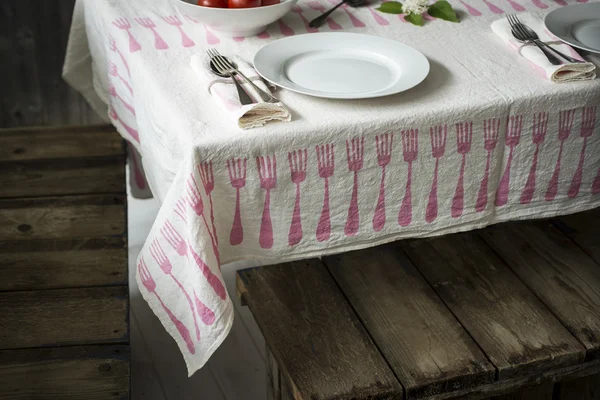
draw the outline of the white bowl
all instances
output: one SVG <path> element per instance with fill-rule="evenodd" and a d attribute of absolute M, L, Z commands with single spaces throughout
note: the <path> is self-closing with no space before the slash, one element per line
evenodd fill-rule
<path fill-rule="evenodd" d="M 198 21 L 223 36 L 232 37 L 244 37 L 257 35 L 265 31 L 268 25 L 278 20 L 288 13 L 298 0 L 282 0 L 280 4 L 250 8 L 216 8 L 197 6 L 197 0 L 172 0 L 181 13 Z"/>

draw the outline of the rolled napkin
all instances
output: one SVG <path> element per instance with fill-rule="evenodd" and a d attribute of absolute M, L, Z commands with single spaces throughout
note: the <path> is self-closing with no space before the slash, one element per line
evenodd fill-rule
<path fill-rule="evenodd" d="M 547 78 L 553 82 L 559 83 L 595 79 L 596 75 L 595 70 L 596 68 L 594 64 L 589 62 L 579 63 L 570 63 L 566 61 L 561 65 L 553 65 L 536 45 L 522 43 L 513 37 L 509 22 L 505 17 L 492 23 L 491 26 L 492 31 L 511 47 L 516 50 L 525 58 L 544 73 Z M 538 35 L 541 41 L 551 45 L 555 49 L 564 54 L 580 60 L 585 61 L 572 47 L 560 41 L 547 30 L 542 19 L 532 14 L 519 14 L 518 16 L 522 23 L 533 29 Z"/>
<path fill-rule="evenodd" d="M 211 70 L 208 55 L 198 54 L 191 57 L 191 67 L 205 85 L 210 94 L 219 104 L 236 121 L 238 126 L 243 129 L 248 129 L 263 126 L 268 122 L 277 121 L 290 122 L 291 114 L 281 102 L 275 103 L 268 103 L 262 102 L 260 97 L 253 88 L 241 79 L 237 80 L 256 103 L 248 105 L 241 105 L 236 87 L 231 78 L 222 78 L 214 74 Z M 259 76 L 252 66 L 236 55 L 233 59 L 240 71 L 257 86 L 270 93 L 270 89 Z"/>

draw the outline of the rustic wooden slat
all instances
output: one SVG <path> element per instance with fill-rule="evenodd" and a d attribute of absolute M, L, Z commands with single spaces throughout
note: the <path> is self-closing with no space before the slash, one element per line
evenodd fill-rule
<path fill-rule="evenodd" d="M 280 369 L 286 372 L 288 384 L 293 383 L 292 390 L 306 400 L 336 399 L 341 400 L 358 398 L 383 399 L 402 399 L 403 390 L 323 264 L 318 260 L 312 259 L 292 263 L 238 271 L 237 286 L 251 310 Z"/>
<path fill-rule="evenodd" d="M 429 240 L 418 240 L 403 242 L 403 246 L 413 262 L 485 353 L 498 370 L 498 378 L 502 380 L 524 374 L 536 374 L 551 369 L 584 362 L 585 349 L 551 313 L 540 301 L 508 268 L 476 233 L 450 235 Z"/>
<path fill-rule="evenodd" d="M 43 240 L 0 242 L 0 291 L 13 290 L 34 290 L 56 288 L 81 287 L 112 285 L 126 285 L 128 280 L 126 243 L 123 237 L 113 238 L 77 239 L 59 241 L 55 240 Z"/>
<path fill-rule="evenodd" d="M 16 162 L 0 163 L 0 186 L 4 189 L 0 190 L 0 198 L 25 197 L 103 193 L 125 193 L 125 164 L 124 157 L 106 158 L 100 157 L 65 160 L 54 160 L 39 162 Z"/>
<path fill-rule="evenodd" d="M 49 400 L 53 399 L 70 400 L 125 400 L 129 398 L 129 347 L 118 345 L 98 345 L 94 346 L 72 346 L 56 348 L 7 350 L 0 351 L 0 399 L 23 400 Z"/>
<path fill-rule="evenodd" d="M 128 343 L 128 290 L 126 286 L 107 287 L 32 291 L 0 292 L 0 346 L 5 349 L 53 346 L 72 344 Z"/>
<path fill-rule="evenodd" d="M 555 388 L 556 393 L 553 400 L 600 400 L 600 374 L 596 374 L 580 378 L 570 379 L 566 379 L 557 384 Z"/>
<path fill-rule="evenodd" d="M 600 240 L 599 236 L 600 216 L 600 208 L 589 211 L 570 215 L 557 218 L 552 220 L 555 225 L 582 248 L 582 250 L 592 258 L 596 263 L 600 265 Z"/>
<path fill-rule="evenodd" d="M 274 400 L 281 400 L 280 374 L 280 372 L 276 362 L 271 352 L 267 348 L 267 355 L 266 359 L 268 379 L 267 379 L 269 399 Z"/>
<path fill-rule="evenodd" d="M 98 237 L 114 235 L 122 235 L 126 232 L 125 213 L 125 205 L 126 197 L 122 195 L 87 195 L 85 196 L 70 196 L 33 199 L 16 199 L 0 200 L 0 241 L 9 240 L 56 239 L 87 237 Z"/>
<path fill-rule="evenodd" d="M 492 397 L 490 400 L 553 400 L 553 396 L 554 382 L 546 382 L 536 386 L 526 387 L 515 392 L 511 394 Z"/>
<path fill-rule="evenodd" d="M 484 229 L 480 233 L 486 242 L 503 258 L 513 271 L 544 303 L 585 347 L 587 360 L 600 357 L 600 267 L 568 238 L 548 222 L 529 222 L 504 224 Z M 596 241 L 600 244 L 600 237 Z"/>
<path fill-rule="evenodd" d="M 0 130 L 0 161 L 16 161 L 82 158 L 83 157 L 116 157 L 123 156 L 125 151 L 123 139 L 117 134 L 114 127 L 110 125 L 98 125 L 94 126 L 66 126 L 32 127 Z"/>
<path fill-rule="evenodd" d="M 409 260 L 396 243 L 384 246 L 327 257 L 323 260 L 390 366 L 404 387 L 408 399 L 429 396 L 434 394 L 492 382 L 495 377 L 495 369 L 472 339 Z"/>

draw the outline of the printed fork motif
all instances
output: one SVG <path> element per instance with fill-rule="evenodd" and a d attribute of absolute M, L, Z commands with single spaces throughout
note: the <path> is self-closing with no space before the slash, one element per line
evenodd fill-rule
<path fill-rule="evenodd" d="M 183 238 L 180 234 L 175 228 L 168 219 L 160 230 L 163 236 L 167 241 L 180 256 L 188 256 L 188 248 L 186 243 Z"/>
<path fill-rule="evenodd" d="M 308 1 L 308 5 L 314 10 L 320 12 L 318 13 L 322 13 L 326 12 L 326 8 L 320 3 L 317 1 Z M 331 17 L 328 17 L 326 21 L 328 25 L 328 27 L 332 30 L 339 30 L 343 28 L 330 16 Z"/>
<path fill-rule="evenodd" d="M 592 194 L 596 194 L 600 193 L 600 168 L 599 168 L 596 176 L 593 182 L 592 187 Z"/>
<path fill-rule="evenodd" d="M 301 194 L 300 189 L 300 184 L 305 181 L 306 177 L 307 159 L 307 149 L 289 152 L 288 153 L 288 159 L 291 176 L 291 180 L 296 186 L 295 204 L 288 236 L 288 242 L 291 247 L 297 244 L 301 241 L 303 234 L 301 219 L 300 202 L 300 198 Z"/>
<path fill-rule="evenodd" d="M 227 164 L 231 186 L 236 190 L 236 202 L 233 222 L 230 234 L 230 244 L 235 246 L 243 242 L 243 228 L 241 220 L 240 203 L 240 189 L 244 187 L 246 182 L 247 159 L 236 159 L 227 160 Z"/>
<path fill-rule="evenodd" d="M 506 167 L 498 186 L 496 194 L 496 198 L 495 202 L 496 206 L 502 206 L 507 203 L 510 189 L 510 172 L 515 148 L 519 143 L 522 128 L 523 116 L 512 116 L 507 118 L 507 130 L 505 142 L 509 149 L 509 154 Z"/>
<path fill-rule="evenodd" d="M 491 157 L 492 153 L 496 146 L 499 135 L 500 125 L 500 119 L 490 119 L 488 120 L 484 120 L 484 147 L 487 153 L 486 165 L 483 178 L 482 178 L 475 208 L 477 212 L 481 212 L 486 208 L 488 199 L 488 187 Z"/>
<path fill-rule="evenodd" d="M 128 64 L 124 56 L 121 51 L 120 51 L 116 45 L 116 41 L 112 35 L 109 35 L 109 47 L 111 51 L 115 51 L 118 54 L 122 61 L 127 71 L 128 76 L 131 77 L 130 69 Z"/>
<path fill-rule="evenodd" d="M 133 90 L 131 86 L 128 81 L 123 78 L 119 73 L 117 67 L 114 63 L 109 60 L 108 63 L 108 71 L 110 75 L 119 79 L 126 87 L 132 96 L 133 96 Z"/>
<path fill-rule="evenodd" d="M 156 30 L 156 26 L 154 22 L 149 18 L 135 18 L 135 21 L 142 26 L 152 31 L 154 36 L 155 41 L 154 44 L 155 48 L 161 50 L 168 49 L 169 47 L 162 37 L 160 36 Z"/>
<path fill-rule="evenodd" d="M 504 12 L 503 10 L 491 3 L 487 0 L 483 0 L 483 1 L 488 7 L 492 13 L 497 14 L 503 14 Z"/>
<path fill-rule="evenodd" d="M 537 7 L 541 9 L 545 9 L 549 7 L 540 0 L 532 0 L 532 3 L 537 6 Z"/>
<path fill-rule="evenodd" d="M 259 236 L 259 243 L 262 248 L 269 249 L 273 247 L 273 231 L 270 210 L 270 194 L 272 189 L 276 187 L 277 174 L 276 161 L 275 155 L 271 156 L 260 156 L 256 157 L 257 168 L 260 182 L 260 187 L 266 191 L 266 192 Z"/>
<path fill-rule="evenodd" d="M 131 33 L 131 24 L 127 18 L 119 18 L 112 22 L 113 25 L 122 30 L 126 30 L 129 40 L 129 49 L 130 53 L 138 52 L 141 48 L 141 45 L 137 41 Z"/>
<path fill-rule="evenodd" d="M 134 140 L 140 143 L 140 140 L 139 135 L 137 130 L 133 128 L 128 125 L 121 119 L 112 106 L 113 105 L 109 105 L 109 117 L 115 122 L 119 122 L 123 127 L 131 136 Z"/>
<path fill-rule="evenodd" d="M 520 201 L 521 204 L 529 204 L 531 201 L 535 191 L 536 173 L 540 145 L 544 141 L 547 130 L 549 114 L 547 113 L 534 114 L 533 121 L 532 143 L 536 146 L 533 157 L 533 161 L 526 184 L 521 196 Z"/>
<path fill-rule="evenodd" d="M 368 9 L 378 25 L 383 26 L 389 25 L 389 21 L 380 15 L 378 12 L 374 11 L 372 7 L 367 6 L 366 8 Z"/>
<path fill-rule="evenodd" d="M 438 179 L 439 161 L 441 157 L 443 157 L 445 149 L 447 133 L 447 125 L 430 127 L 430 136 L 432 152 L 432 157 L 435 158 L 435 163 L 434 176 L 427 206 L 425 220 L 429 223 L 433 222 L 437 217 L 438 213 L 438 202 L 437 195 Z"/>
<path fill-rule="evenodd" d="M 187 300 L 190 308 L 192 312 L 195 328 L 197 342 L 201 340 L 200 331 L 198 326 L 196 317 L 195 312 L 194 305 L 190 296 L 179 280 L 173 275 L 172 270 L 172 265 L 170 261 L 167 257 L 160 244 L 157 239 L 154 239 L 150 246 L 150 252 L 152 256 L 161 269 L 166 275 L 170 276 L 180 289 L 183 293 Z"/>
<path fill-rule="evenodd" d="M 204 203 L 201 196 L 196 179 L 192 173 L 187 181 L 187 200 L 188 204 L 194 211 L 198 216 L 202 217 L 205 227 L 210 237 L 213 250 L 216 258 L 220 267 L 220 256 L 217 244 L 215 238 L 206 218 L 204 211 Z"/>
<path fill-rule="evenodd" d="M 198 165 L 198 169 L 203 186 L 208 197 L 209 198 L 210 214 L 211 223 L 214 236 L 214 241 L 218 246 L 218 238 L 216 229 L 215 224 L 213 208 L 212 192 L 214 189 L 214 180 L 213 167 L 212 160 L 209 162 L 205 162 L 200 165 Z"/>
<path fill-rule="evenodd" d="M 558 139 L 560 142 L 559 152 L 553 175 L 551 177 L 545 197 L 546 201 L 553 201 L 558 191 L 558 185 L 564 141 L 569 137 L 574 120 L 575 110 L 568 110 L 560 112 L 559 116 Z"/>
<path fill-rule="evenodd" d="M 409 225 L 412 221 L 412 168 L 413 162 L 417 159 L 418 151 L 418 129 L 404 130 L 401 133 L 403 149 L 403 159 L 408 165 L 407 179 L 405 192 L 398 217 L 398 222 L 400 226 L 405 227 Z"/>
<path fill-rule="evenodd" d="M 278 22 L 279 28 L 280 28 L 280 32 L 285 36 L 291 36 L 295 34 L 292 28 L 289 27 L 283 20 L 284 19 L 280 19 Z"/>
<path fill-rule="evenodd" d="M 361 21 L 351 12 L 350 13 L 350 8 L 347 4 L 343 4 L 341 7 L 346 13 L 350 19 L 354 27 L 365 27 L 365 24 Z M 330 4 L 336 5 L 338 4 L 338 0 L 329 0 Z"/>
<path fill-rule="evenodd" d="M 157 298 L 163 309 L 167 314 L 185 342 L 190 353 L 195 355 L 195 347 L 188 328 L 179 320 L 165 304 L 156 291 L 156 283 L 152 277 L 146 264 L 142 256 L 137 266 L 138 272 L 138 276 L 143 285 L 149 293 L 152 293 Z"/>
<path fill-rule="evenodd" d="M 458 181 L 452 203 L 451 210 L 451 216 L 454 218 L 458 218 L 463 214 L 464 208 L 464 176 L 466 160 L 466 154 L 470 152 L 472 140 L 472 122 L 466 122 L 462 123 L 456 124 L 457 143 L 457 151 L 462 157 Z"/>
<path fill-rule="evenodd" d="M 380 191 L 373 218 L 372 222 L 374 231 L 378 232 L 382 230 L 386 221 L 385 198 L 385 174 L 387 165 L 390 164 L 394 137 L 393 133 L 386 133 L 380 136 L 376 136 L 375 141 L 378 163 L 382 170 L 380 186 Z"/>
<path fill-rule="evenodd" d="M 209 326 L 213 324 L 215 320 L 215 316 L 214 312 L 203 303 L 200 300 L 194 290 L 194 298 L 196 305 L 196 309 L 202 321 L 205 325 Z"/>
<path fill-rule="evenodd" d="M 108 91 L 111 96 L 116 98 L 120 100 L 124 107 L 126 107 L 134 116 L 136 115 L 134 107 L 130 104 L 117 93 L 115 86 L 111 83 L 109 83 L 108 87 Z"/>
<path fill-rule="evenodd" d="M 515 1 L 513 0 L 507 0 L 514 10 L 520 12 L 526 11 L 525 7 L 524 7 Z"/>
<path fill-rule="evenodd" d="M 299 6 L 298 5 L 294 5 L 292 10 L 294 10 L 292 11 L 298 14 L 298 15 L 302 20 L 304 24 L 306 31 L 310 33 L 318 32 L 318 28 L 314 28 L 309 25 L 310 21 L 306 20 L 308 19 L 303 15 L 303 9 Z"/>
<path fill-rule="evenodd" d="M 334 144 L 323 144 L 316 147 L 318 166 L 318 173 L 320 178 L 324 179 L 324 196 L 323 205 L 316 232 L 316 237 L 319 242 L 328 240 L 331 234 L 330 212 L 329 193 L 329 179 L 333 176 L 335 167 L 334 156 Z"/>
<path fill-rule="evenodd" d="M 469 13 L 470 14 L 473 16 L 481 16 L 482 14 L 481 12 L 463 1 L 464 0 L 460 0 L 460 1 L 465 7 Z"/>
<path fill-rule="evenodd" d="M 183 22 L 176 16 L 161 17 L 166 23 L 177 28 L 180 34 L 181 39 L 181 43 L 183 47 L 191 47 L 195 45 L 195 42 L 191 38 L 190 39 L 182 28 Z"/>
<path fill-rule="evenodd" d="M 174 211 L 187 225 L 188 221 L 186 213 L 186 199 L 184 198 L 180 198 L 176 203 L 174 210 Z"/>
<path fill-rule="evenodd" d="M 585 152 L 588 138 L 592 135 L 595 127 L 597 107 L 586 107 L 582 108 L 580 135 L 583 139 L 583 144 L 580 155 L 580 159 L 574 176 L 568 193 L 569 198 L 573 198 L 577 196 L 579 192 L 582 180 Z"/>
<path fill-rule="evenodd" d="M 350 204 L 348 211 L 347 221 L 345 227 L 345 232 L 346 236 L 353 236 L 357 234 L 359 227 L 358 189 L 358 172 L 363 168 L 364 154 L 364 137 L 359 138 L 354 138 L 350 141 L 346 140 L 347 160 L 349 172 L 353 172 L 354 180 Z"/>

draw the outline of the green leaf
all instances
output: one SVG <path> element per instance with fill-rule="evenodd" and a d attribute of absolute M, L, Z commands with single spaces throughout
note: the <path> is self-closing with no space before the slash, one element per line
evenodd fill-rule
<path fill-rule="evenodd" d="M 455 22 L 460 22 L 455 12 L 449 2 L 445 0 L 438 0 L 432 5 L 428 9 L 428 14 L 433 17 L 448 21 Z"/>
<path fill-rule="evenodd" d="M 423 26 L 423 16 L 419 14 L 412 14 L 412 13 L 404 16 L 404 18 L 406 21 L 418 26 Z"/>
<path fill-rule="evenodd" d="M 402 8 L 402 4 L 396 1 L 386 1 L 388 2 L 383 2 L 380 7 L 376 9 L 384 13 L 395 14 L 400 14 L 403 12 Z"/>

